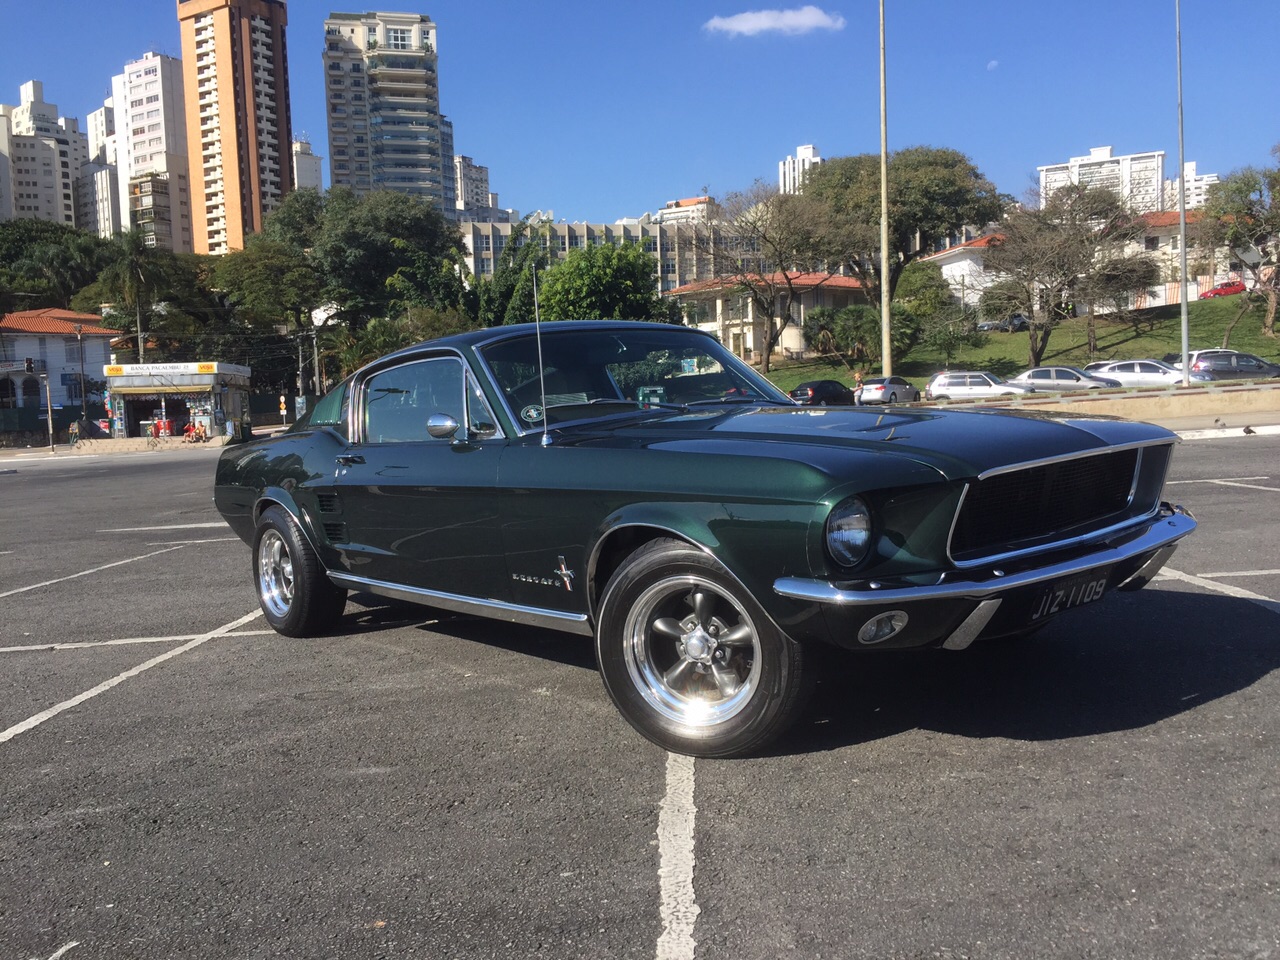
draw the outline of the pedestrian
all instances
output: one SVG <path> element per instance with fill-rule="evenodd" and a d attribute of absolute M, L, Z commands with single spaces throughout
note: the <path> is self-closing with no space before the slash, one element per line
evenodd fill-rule
<path fill-rule="evenodd" d="M 861 405 L 863 392 L 863 379 L 860 371 L 854 371 L 854 396 L 856 405 Z"/>

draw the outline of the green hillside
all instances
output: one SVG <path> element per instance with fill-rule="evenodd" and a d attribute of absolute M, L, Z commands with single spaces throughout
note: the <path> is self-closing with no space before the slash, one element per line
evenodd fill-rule
<path fill-rule="evenodd" d="M 1086 320 L 1080 317 L 1062 324 L 1053 331 L 1042 363 L 1081 366 L 1094 360 L 1156 358 L 1181 351 L 1180 307 L 1176 304 L 1141 311 L 1122 323 L 1099 317 L 1097 321 L 1098 353 L 1089 355 Z M 988 370 L 1007 377 L 1028 369 L 1028 333 L 990 333 L 984 347 L 964 348 L 950 363 L 952 369 Z M 1226 331 L 1241 307 L 1239 295 L 1192 302 L 1188 310 L 1189 350 L 1221 346 Z M 841 358 L 825 357 L 775 363 L 768 377 L 786 391 L 807 380 L 828 379 L 851 381 L 851 375 Z M 1280 363 L 1280 339 L 1265 337 L 1260 330 L 1264 307 L 1257 303 L 1234 325 L 1227 346 Z M 894 373 L 913 380 L 920 389 L 933 374 L 947 367 L 941 354 L 922 344 L 895 363 Z M 865 364 L 854 364 L 865 372 L 877 372 Z"/>

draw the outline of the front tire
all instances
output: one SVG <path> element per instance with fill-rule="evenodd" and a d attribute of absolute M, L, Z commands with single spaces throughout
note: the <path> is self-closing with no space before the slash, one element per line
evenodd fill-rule
<path fill-rule="evenodd" d="M 672 752 L 711 758 L 737 757 L 759 751 L 790 726 L 802 706 L 811 681 L 804 647 L 780 633 L 754 598 L 709 556 L 681 541 L 660 539 L 643 546 L 624 562 L 609 583 L 602 600 L 596 636 L 597 661 L 606 690 L 625 719 L 646 738 Z"/>
<path fill-rule="evenodd" d="M 252 553 L 254 583 L 265 618 L 276 632 L 292 637 L 307 637 L 322 633 L 340 617 L 346 603 L 346 591 L 330 582 L 316 553 L 291 516 L 281 506 L 271 506 L 261 514 L 255 534 Z"/>

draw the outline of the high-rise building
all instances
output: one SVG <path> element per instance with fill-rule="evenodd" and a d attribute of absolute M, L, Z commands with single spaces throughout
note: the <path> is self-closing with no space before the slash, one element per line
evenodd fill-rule
<path fill-rule="evenodd" d="M 1184 164 L 1185 192 L 1185 202 L 1187 210 L 1203 206 L 1207 198 L 1209 187 L 1221 181 L 1217 174 L 1197 175 L 1196 162 L 1191 161 Z M 1165 209 L 1175 211 L 1179 209 L 1179 179 L 1175 177 L 1165 182 Z"/>
<path fill-rule="evenodd" d="M 815 145 L 803 145 L 797 147 L 795 156 L 789 156 L 779 163 L 779 189 L 781 193 L 792 194 L 799 193 L 805 177 L 811 168 L 824 162 L 818 154 Z"/>
<path fill-rule="evenodd" d="M 314 154 L 310 142 L 305 139 L 293 140 L 292 147 L 292 159 L 295 189 L 313 189 L 321 192 L 323 188 L 322 173 L 322 158 Z"/>
<path fill-rule="evenodd" d="M 88 159 L 88 141 L 77 119 L 59 117 L 57 106 L 44 101 L 43 82 L 32 80 L 20 86 L 20 103 L 15 106 L 0 104 L 0 218 L 38 219 L 76 225 L 76 182 L 82 166 Z"/>
<path fill-rule="evenodd" d="M 261 230 L 265 218 L 292 188 L 291 134 L 286 41 L 287 10 L 284 0 L 177 0 L 181 38 L 194 250 L 198 253 L 224 254 L 243 247 L 246 237 Z"/>
<path fill-rule="evenodd" d="M 1089 156 L 1071 158 L 1068 162 L 1038 167 L 1040 182 L 1040 201 L 1042 206 L 1054 192 L 1070 183 L 1111 189 L 1135 213 L 1155 212 L 1164 209 L 1164 151 L 1158 151 L 1128 155 L 1114 156 L 1110 146 L 1091 148 Z"/>
<path fill-rule="evenodd" d="M 375 190 L 391 190 L 430 199 L 448 218 L 457 216 L 452 124 L 440 113 L 436 25 L 424 14 L 374 12 L 361 14 L 333 12 L 325 22 L 325 46 L 323 57 L 327 107 L 331 187 L 349 187 L 359 195 Z"/>
<path fill-rule="evenodd" d="M 112 78 L 112 100 L 115 116 L 115 153 L 122 229 L 140 229 L 150 247 L 188 253 L 194 250 L 183 70 L 182 61 L 151 51 L 141 58 L 127 63 L 123 73 Z"/>

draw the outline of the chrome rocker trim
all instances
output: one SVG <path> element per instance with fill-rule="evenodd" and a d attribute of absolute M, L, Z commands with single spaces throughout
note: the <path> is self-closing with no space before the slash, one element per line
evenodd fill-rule
<path fill-rule="evenodd" d="M 531 626 L 546 628 L 591 637 L 594 632 L 587 615 L 531 607 L 488 599 L 480 599 L 368 579 L 342 573 L 330 571 L 327 576 L 334 584 L 345 588 L 434 607 L 454 612 L 470 614 Z"/>
<path fill-rule="evenodd" d="M 789 598 L 848 607 L 943 599 L 987 599 L 1016 588 L 1079 574 L 1098 567 L 1119 563 L 1149 552 L 1158 551 L 1157 555 L 1130 579 L 1142 578 L 1138 585 L 1146 584 L 1156 571 L 1154 561 L 1164 562 L 1172 552 L 1172 546 L 1196 528 L 1196 521 L 1181 508 L 1163 504 L 1161 515 L 1143 532 L 1117 546 L 1107 546 L 1080 558 L 1003 576 L 996 573 L 989 581 L 940 579 L 937 583 L 917 586 L 886 588 L 872 581 L 842 586 L 827 580 L 790 577 L 779 578 L 774 584 L 774 592 Z"/>

